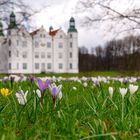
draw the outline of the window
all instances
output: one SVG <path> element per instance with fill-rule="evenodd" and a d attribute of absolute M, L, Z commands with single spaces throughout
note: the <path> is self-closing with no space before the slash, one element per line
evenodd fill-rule
<path fill-rule="evenodd" d="M 10 39 L 9 38 L 9 42 L 8 43 L 10 47 L 12 43 Z"/>
<path fill-rule="evenodd" d="M 72 63 L 70 63 L 70 69 L 72 69 Z"/>
<path fill-rule="evenodd" d="M 11 35 L 11 31 L 9 29 L 8 34 Z"/>
<path fill-rule="evenodd" d="M 41 39 L 42 38 L 42 34 L 40 34 Z"/>
<path fill-rule="evenodd" d="M 45 38 L 46 36 L 44 33 L 43 37 Z"/>
<path fill-rule="evenodd" d="M 9 69 L 11 69 L 12 65 L 11 67 L 11 63 L 9 63 Z"/>
<path fill-rule="evenodd" d="M 19 51 L 17 51 L 16 54 L 17 57 L 19 57 Z"/>
<path fill-rule="evenodd" d="M 58 59 L 59 57 L 60 59 L 63 57 L 62 53 L 59 53 L 58 55 Z"/>
<path fill-rule="evenodd" d="M 69 56 L 70 54 L 70 58 L 72 58 L 72 52 L 70 52 Z"/>
<path fill-rule="evenodd" d="M 70 34 L 70 38 L 72 38 L 72 34 Z"/>
<path fill-rule="evenodd" d="M 47 58 L 51 58 L 51 53 L 47 53 Z"/>
<path fill-rule="evenodd" d="M 39 58 L 39 53 L 37 52 L 35 52 L 35 58 Z"/>
<path fill-rule="evenodd" d="M 23 69 L 26 70 L 27 68 L 27 63 L 23 63 Z"/>
<path fill-rule="evenodd" d="M 51 63 L 48 63 L 47 65 L 47 69 L 51 69 Z"/>
<path fill-rule="evenodd" d="M 19 63 L 17 63 L 17 71 L 19 68 Z"/>
<path fill-rule="evenodd" d="M 51 42 L 47 42 L 47 48 L 51 48 Z"/>
<path fill-rule="evenodd" d="M 27 41 L 23 41 L 22 43 L 22 47 L 27 47 Z"/>
<path fill-rule="evenodd" d="M 61 48 L 63 48 L 63 44 L 61 43 L 59 43 L 58 47 Z"/>
<path fill-rule="evenodd" d="M 45 58 L 45 52 L 41 52 L 41 58 Z"/>
<path fill-rule="evenodd" d="M 36 40 L 35 42 L 35 48 L 38 48 L 39 46 L 39 44 Z"/>
<path fill-rule="evenodd" d="M 62 63 L 59 63 L 59 69 L 62 69 L 63 67 Z"/>
<path fill-rule="evenodd" d="M 9 57 L 11 57 L 11 51 L 9 51 Z"/>
<path fill-rule="evenodd" d="M 41 63 L 41 72 L 45 72 L 45 63 Z"/>
<path fill-rule="evenodd" d="M 63 38 L 62 34 L 61 36 L 60 34 L 60 38 Z"/>
<path fill-rule="evenodd" d="M 22 55 L 23 58 L 27 58 L 27 52 L 23 52 Z"/>
<path fill-rule="evenodd" d="M 19 46 L 19 40 L 17 40 L 17 46 Z"/>
<path fill-rule="evenodd" d="M 70 47 L 71 49 L 73 45 L 71 41 L 70 43 Z"/>
<path fill-rule="evenodd" d="M 23 32 L 22 31 L 22 36 L 25 37 L 25 33 Z"/>
<path fill-rule="evenodd" d="M 37 69 L 38 71 L 39 67 L 39 63 L 35 63 L 35 69 Z"/>

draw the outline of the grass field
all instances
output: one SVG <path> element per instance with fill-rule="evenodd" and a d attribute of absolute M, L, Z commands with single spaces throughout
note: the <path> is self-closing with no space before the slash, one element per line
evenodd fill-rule
<path fill-rule="evenodd" d="M 72 73 L 63 73 L 57 74 L 59 73 L 54 73 L 38 74 L 33 74 L 31 75 L 43 77 L 46 76 L 52 76 L 50 77 L 54 76 L 59 77 L 59 76 L 66 77 L 76 77 L 74 76 L 81 77 L 85 76 L 88 77 L 93 77 L 102 76 L 106 77 L 109 76 L 114 77 L 121 76 L 119 77 L 134 76 L 140 76 L 140 71 L 94 71 L 90 72 L 86 72 Z M 1 77 L 10 75 L 8 74 L 0 74 Z M 26 74 L 27 76 L 31 74 Z M 16 74 L 19 75 L 21 74 Z"/>
<path fill-rule="evenodd" d="M 40 140 L 80 140 L 101 139 L 106 140 L 110 139 L 129 140 L 139 139 L 140 133 L 140 88 L 134 94 L 130 94 L 129 88 L 130 82 L 119 82 L 122 80 L 118 80 L 106 79 L 105 78 L 99 81 L 98 79 L 94 80 L 83 81 L 80 79 L 73 81 L 65 80 L 67 81 L 59 80 L 51 81 L 50 85 L 55 82 L 57 86 L 62 84 L 62 97 L 61 101 L 56 95 L 55 101 L 48 87 L 43 93 L 44 95 L 41 102 L 41 99 L 35 91 L 39 88 L 36 83 L 38 81 L 31 82 L 28 80 L 18 82 L 8 81 L 4 81 L 0 82 L 0 89 L 6 88 L 10 90 L 3 93 L 1 89 L 0 102 L 0 138 L 3 140 L 33 140 L 31 139 Z M 20 93 L 21 88 L 25 93 L 28 89 L 27 99 L 18 102 L 19 96 L 17 99 L 16 92 Z M 123 97 L 120 93 L 119 88 L 123 88 L 128 88 L 127 94 Z M 109 87 L 113 87 L 114 88 L 112 99 L 108 90 Z M 140 85 L 139 81 L 133 81 L 133 85 Z M 20 100 L 21 98 L 24 96 L 20 96 Z M 22 102 L 25 104 L 20 104 Z"/>

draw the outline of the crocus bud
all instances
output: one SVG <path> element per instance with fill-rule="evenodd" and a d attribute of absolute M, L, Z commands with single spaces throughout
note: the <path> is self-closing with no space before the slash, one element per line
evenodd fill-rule
<path fill-rule="evenodd" d="M 85 87 L 89 86 L 88 85 L 87 82 L 84 82 L 83 85 Z"/>
<path fill-rule="evenodd" d="M 113 95 L 113 87 L 109 87 L 108 89 L 111 99 Z"/>

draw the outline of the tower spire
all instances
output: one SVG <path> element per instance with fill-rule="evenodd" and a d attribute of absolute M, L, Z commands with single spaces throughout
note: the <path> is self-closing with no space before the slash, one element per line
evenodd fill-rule
<path fill-rule="evenodd" d="M 13 11 L 12 11 L 10 15 L 10 20 L 9 29 L 13 29 L 17 28 L 16 17 Z"/>
<path fill-rule="evenodd" d="M 69 27 L 68 32 L 77 32 L 77 29 L 75 27 L 75 19 L 72 17 L 71 16 L 69 23 Z"/>

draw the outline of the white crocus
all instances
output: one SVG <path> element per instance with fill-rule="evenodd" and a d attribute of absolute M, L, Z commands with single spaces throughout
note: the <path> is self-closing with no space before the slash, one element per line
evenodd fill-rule
<path fill-rule="evenodd" d="M 58 99 L 61 100 L 62 98 L 62 91 L 60 91 L 58 95 Z"/>
<path fill-rule="evenodd" d="M 88 85 L 87 82 L 84 82 L 83 85 L 85 87 L 89 86 Z"/>
<path fill-rule="evenodd" d="M 123 99 L 126 94 L 128 89 L 126 88 L 119 88 L 120 92 L 120 93 L 122 96 Z"/>
<path fill-rule="evenodd" d="M 41 92 L 38 88 L 35 92 L 35 90 L 32 92 L 36 93 L 39 98 L 41 98 Z"/>
<path fill-rule="evenodd" d="M 18 100 L 19 104 L 24 105 L 27 103 L 27 96 L 28 92 L 27 90 L 24 94 L 23 90 L 20 90 L 20 91 L 16 93 L 16 96 Z"/>
<path fill-rule="evenodd" d="M 73 90 L 77 90 L 77 88 L 76 87 L 72 87 Z"/>
<path fill-rule="evenodd" d="M 113 87 L 109 87 L 108 89 L 111 99 L 113 95 Z"/>
<path fill-rule="evenodd" d="M 136 85 L 130 84 L 129 86 L 130 94 L 134 94 L 138 89 L 138 86 Z"/>

